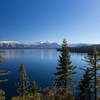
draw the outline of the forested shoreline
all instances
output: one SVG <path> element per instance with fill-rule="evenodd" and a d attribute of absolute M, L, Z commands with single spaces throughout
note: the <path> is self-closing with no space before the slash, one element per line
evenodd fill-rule
<path fill-rule="evenodd" d="M 70 52 L 83 53 L 92 53 L 93 51 L 93 47 L 95 46 L 97 51 L 100 51 L 100 45 L 93 45 L 91 46 L 86 46 L 74 47 L 69 47 Z M 59 51 L 59 50 L 58 49 L 58 51 Z"/>

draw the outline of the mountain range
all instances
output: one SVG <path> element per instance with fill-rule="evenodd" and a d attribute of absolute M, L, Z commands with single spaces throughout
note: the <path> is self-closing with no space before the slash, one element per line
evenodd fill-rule
<path fill-rule="evenodd" d="M 62 47 L 61 46 L 61 45 L 55 42 L 37 42 L 29 43 L 25 43 L 17 41 L 0 41 L 0 48 L 3 49 L 37 49 L 44 48 L 44 49 L 48 48 L 49 49 L 54 48 L 54 49 Z M 93 45 L 91 44 L 81 43 L 78 43 L 74 44 L 68 44 L 69 47 L 75 47 L 88 46 Z"/>
<path fill-rule="evenodd" d="M 34 49 L 47 48 L 60 48 L 60 45 L 54 42 L 40 42 L 28 43 L 24 43 L 16 41 L 0 41 L 0 48 L 3 49 Z"/>

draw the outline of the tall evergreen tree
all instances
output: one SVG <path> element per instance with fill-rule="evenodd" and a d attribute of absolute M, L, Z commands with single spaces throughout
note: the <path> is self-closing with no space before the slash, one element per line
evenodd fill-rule
<path fill-rule="evenodd" d="M 94 100 L 97 100 L 97 91 L 98 83 L 96 83 L 100 80 L 99 76 L 100 72 L 99 73 L 100 68 L 100 64 L 98 63 L 100 63 L 100 59 L 99 52 L 97 52 L 96 48 L 94 45 L 92 55 L 90 55 L 86 57 L 85 56 L 85 60 L 88 64 L 89 65 L 91 66 L 91 74 L 93 75 L 91 75 L 94 85 Z"/>
<path fill-rule="evenodd" d="M 21 96 L 23 98 L 28 92 L 29 87 L 30 85 L 29 78 L 27 76 L 26 71 L 23 64 L 22 63 L 20 67 L 19 80 L 17 90 L 18 94 L 19 92 L 19 96 Z"/>
<path fill-rule="evenodd" d="M 37 93 L 38 89 L 37 84 L 36 86 L 36 81 L 34 81 L 32 82 L 32 86 L 31 90 L 32 94 L 33 94 Z"/>
<path fill-rule="evenodd" d="M 82 79 L 80 79 L 80 86 L 79 84 L 80 91 L 79 98 L 80 96 L 79 100 L 91 100 L 92 99 L 92 95 L 91 84 L 91 80 L 92 80 L 91 76 L 91 72 L 90 68 L 85 68 L 87 69 L 83 68 L 85 69 L 81 69 L 85 71 L 85 72 Z"/>
<path fill-rule="evenodd" d="M 76 73 L 74 70 L 76 67 L 76 66 L 71 65 L 70 57 L 69 50 L 68 48 L 66 39 L 63 40 L 62 48 L 59 50 L 61 54 L 59 57 L 59 61 L 58 59 L 59 63 L 58 67 L 56 67 L 57 71 L 57 72 L 53 74 L 57 77 L 54 79 L 54 81 L 56 86 L 58 86 L 62 88 L 68 88 L 69 85 L 67 84 L 74 82 L 75 81 L 73 77 L 70 76 Z"/>

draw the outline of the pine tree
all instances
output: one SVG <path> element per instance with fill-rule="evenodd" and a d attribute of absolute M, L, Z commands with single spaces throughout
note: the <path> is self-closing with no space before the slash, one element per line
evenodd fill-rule
<path fill-rule="evenodd" d="M 92 95 L 91 84 L 91 80 L 92 80 L 91 76 L 91 72 L 90 68 L 88 68 L 84 69 L 86 68 L 82 69 L 84 68 L 81 69 L 85 71 L 85 72 L 82 79 L 80 81 L 80 86 L 79 84 L 80 91 L 80 95 L 79 93 L 80 100 L 91 100 L 92 99 Z"/>
<path fill-rule="evenodd" d="M 34 82 L 33 80 L 32 85 L 31 92 L 33 95 L 38 92 L 38 88 L 35 80 Z"/>
<path fill-rule="evenodd" d="M 41 96 L 42 95 L 38 92 L 38 88 L 36 82 L 37 81 L 33 81 L 32 83 L 31 90 L 29 96 L 29 100 L 40 100 Z"/>
<path fill-rule="evenodd" d="M 3 76 L 11 74 L 10 73 L 10 71 L 6 72 L 5 70 L 0 70 L 0 76 Z M 0 51 L 0 63 L 6 62 L 5 61 L 4 57 L 3 59 L 2 57 L 3 56 L 1 56 L 4 51 Z M 0 82 L 5 82 L 9 80 L 7 79 L 2 79 L 4 80 L 0 80 Z"/>
<path fill-rule="evenodd" d="M 97 52 L 95 45 L 92 50 L 92 55 L 88 55 L 90 56 L 85 57 L 85 61 L 89 64 L 87 65 L 90 65 L 91 70 L 91 74 L 93 75 L 91 75 L 94 85 L 94 100 L 97 100 L 97 91 L 98 83 L 96 83 L 100 80 L 99 76 L 100 78 L 99 73 L 100 75 L 99 69 L 100 71 L 100 66 L 99 62 L 100 64 L 100 59 L 99 52 Z"/>
<path fill-rule="evenodd" d="M 68 48 L 66 39 L 63 40 L 62 48 L 59 50 L 61 54 L 59 57 L 59 61 L 58 59 L 59 63 L 59 64 L 57 68 L 56 67 L 57 71 L 57 72 L 53 74 L 57 77 L 54 79 L 54 81 L 56 86 L 63 88 L 68 88 L 70 82 L 71 83 L 75 81 L 73 77 L 70 76 L 76 73 L 74 70 L 76 67 L 76 66 L 71 65 L 70 57 L 69 50 Z M 71 87 L 73 87 L 72 85 Z"/>
<path fill-rule="evenodd" d="M 5 100 L 5 90 L 4 92 L 1 88 L 0 90 L 0 100 Z M 5 70 L 0 70 L 0 76 L 3 76 L 11 74 L 10 73 L 10 71 L 6 72 Z M 1 56 L 3 52 L 4 54 L 4 51 L 0 51 L 0 63 L 6 62 L 5 61 L 4 57 L 3 59 L 2 57 L 3 56 Z M 2 79 L 4 80 L 0 80 L 0 82 L 5 82 L 9 80 L 7 79 Z"/>
<path fill-rule="evenodd" d="M 28 92 L 29 87 L 30 85 L 29 78 L 27 76 L 26 71 L 23 64 L 22 63 L 20 67 L 19 80 L 17 88 L 17 92 L 19 93 L 19 97 L 20 95 L 23 99 L 24 97 Z"/>

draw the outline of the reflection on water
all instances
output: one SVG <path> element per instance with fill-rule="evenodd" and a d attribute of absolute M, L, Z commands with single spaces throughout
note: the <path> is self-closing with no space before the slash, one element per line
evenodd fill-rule
<path fill-rule="evenodd" d="M 8 98 L 7 99 L 11 97 L 12 96 L 17 94 L 16 91 L 16 86 L 15 88 L 14 83 L 18 81 L 18 75 L 20 64 L 24 64 L 27 71 L 27 73 L 30 79 L 30 81 L 35 80 L 36 80 L 36 81 L 38 85 L 39 86 L 43 87 L 50 86 L 52 87 L 53 83 L 52 85 L 53 74 L 56 70 L 56 66 L 58 65 L 58 59 L 59 53 L 54 49 L 8 49 L 10 50 L 5 50 L 6 52 L 3 56 L 6 60 L 6 62 L 5 63 L 1 63 L 0 66 L 1 66 L 0 68 L 2 69 L 11 71 L 11 73 L 8 77 L 9 81 L 5 83 L 0 83 L 0 87 L 5 90 L 7 94 L 6 94 Z M 73 53 L 71 53 L 71 60 L 73 65 L 77 65 L 78 66 L 76 70 L 78 72 L 76 76 L 74 76 L 77 80 L 79 76 L 80 76 L 82 72 L 79 68 L 80 67 L 84 65 L 85 65 L 85 61 L 84 63 L 81 59 L 88 54 L 84 53 L 86 54 L 81 53 L 83 54 L 77 53 L 79 54 Z"/>
<path fill-rule="evenodd" d="M 21 56 L 19 55 L 24 55 L 24 50 L 19 50 L 13 49 L 15 50 L 9 49 L 11 50 L 4 50 L 6 51 L 4 55 L 3 56 L 7 59 L 19 58 Z"/>
<path fill-rule="evenodd" d="M 57 50 L 49 49 L 51 50 L 45 49 L 33 49 L 35 50 L 29 49 L 31 50 L 27 49 L 11 49 L 7 50 L 6 51 L 5 49 L 6 53 L 2 55 L 7 59 L 11 59 L 20 58 L 21 56 L 25 56 L 23 57 L 28 56 L 33 56 L 37 58 L 39 57 L 40 58 L 43 60 L 44 59 L 53 59 L 57 56 L 57 52 L 53 52 Z M 54 58 L 54 56 L 55 56 L 55 57 Z"/>
<path fill-rule="evenodd" d="M 45 50 L 41 49 L 40 52 L 40 56 L 42 60 L 45 59 L 55 59 L 56 56 L 57 58 L 57 52 L 54 52 L 54 50 Z M 55 54 L 55 58 L 54 56 Z"/>

